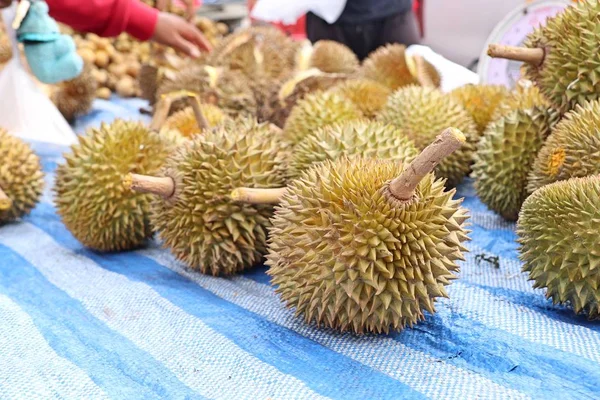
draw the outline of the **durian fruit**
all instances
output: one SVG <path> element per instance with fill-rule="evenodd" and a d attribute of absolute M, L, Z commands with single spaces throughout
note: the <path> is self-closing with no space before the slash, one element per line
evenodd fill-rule
<path fill-rule="evenodd" d="M 552 182 L 565 180 L 574 177 L 582 177 L 600 173 L 600 99 L 589 102 L 585 102 L 569 112 L 565 116 L 556 126 L 541 149 L 536 159 L 531 172 L 527 188 L 530 194 L 539 188 Z"/>
<path fill-rule="evenodd" d="M 361 119 L 360 120 L 344 121 L 320 128 L 311 133 L 303 139 L 294 147 L 288 167 L 288 179 L 296 179 L 307 169 L 316 164 L 328 160 L 335 160 L 343 156 L 351 156 L 359 154 L 367 158 L 384 159 L 394 160 L 405 164 L 412 160 L 418 153 L 413 143 L 394 127 L 380 122 Z"/>
<path fill-rule="evenodd" d="M 347 101 L 342 97 L 333 93 L 318 91 L 307 95 L 295 105 L 286 121 L 284 128 L 284 133 L 286 138 L 291 144 L 295 144 L 320 127 L 340 121 L 347 121 L 364 117 L 359 109 L 350 102 Z"/>
<path fill-rule="evenodd" d="M 377 81 L 393 90 L 409 85 L 419 83 L 410 71 L 405 52 L 407 46 L 400 44 L 389 44 L 379 48 L 373 52 L 364 60 L 359 72 L 359 75 L 365 78 Z"/>
<path fill-rule="evenodd" d="M 534 107 L 542 107 L 551 108 L 549 102 L 540 91 L 538 87 L 533 84 L 530 80 L 520 79 L 515 87 L 496 108 L 492 116 L 491 122 L 504 116 L 515 110 L 524 109 L 528 109 Z"/>
<path fill-rule="evenodd" d="M 16 137 L 11 135 L 5 130 L 0 127 L 0 225 L 9 222 L 16 220 L 28 214 L 35 206 L 41 197 L 44 184 L 44 177 L 39 158 L 26 143 Z"/>
<path fill-rule="evenodd" d="M 451 96 L 461 104 L 470 114 L 477 126 L 477 130 L 480 136 L 481 136 L 491 121 L 498 106 L 508 97 L 509 93 L 508 89 L 504 86 L 500 85 L 482 85 L 468 84 L 457 88 L 450 92 Z"/>
<path fill-rule="evenodd" d="M 437 69 L 421 55 L 416 55 L 410 56 L 406 55 L 406 62 L 410 72 L 420 85 L 430 87 L 439 88 L 441 85 L 441 75 Z"/>
<path fill-rule="evenodd" d="M 286 305 L 296 309 L 296 315 L 302 315 L 307 323 L 360 334 L 399 331 L 424 319 L 424 310 L 434 314 L 436 297 L 448 297 L 445 288 L 459 271 L 458 260 L 464 260 L 463 253 L 467 251 L 463 243 L 469 240 L 465 222 L 469 217 L 466 209 L 460 206 L 462 199 L 454 199 L 455 189 L 445 190 L 443 180 L 435 178 L 431 171 L 440 160 L 461 146 L 466 140 L 460 131 L 451 128 L 446 130 L 409 165 L 357 156 L 324 162 L 306 171 L 301 177 L 290 184 L 282 195 L 272 220 L 267 258 L 268 273 Z"/>
<path fill-rule="evenodd" d="M 234 203 L 230 196 L 231 189 L 238 186 L 249 186 L 261 188 L 280 187 L 285 183 L 285 163 L 288 153 L 278 130 L 266 123 L 261 124 L 250 118 L 243 118 L 230 121 L 193 138 L 173 154 L 162 169 L 149 176 L 133 174 L 127 180 L 125 185 L 138 192 L 153 193 L 152 222 L 164 244 L 181 261 L 191 268 L 211 275 L 231 275 L 247 269 L 259 263 L 266 252 L 267 231 L 274 208 L 268 205 L 251 205 Z"/>
<path fill-rule="evenodd" d="M 325 91 L 339 83 L 348 79 L 348 74 L 335 74 L 325 73 L 315 68 L 311 68 L 307 70 L 293 73 L 275 84 L 271 81 L 266 85 L 255 91 L 255 97 L 259 105 L 257 117 L 261 121 L 268 121 L 283 129 L 291 111 L 298 102 L 310 93 L 321 91 Z"/>
<path fill-rule="evenodd" d="M 331 73 L 346 73 L 350 74 L 355 72 L 359 68 L 360 63 L 357 57 L 351 49 L 343 44 L 332 40 L 319 40 L 314 44 L 310 60 L 310 66 L 318 69 L 324 72 Z"/>
<path fill-rule="evenodd" d="M 378 82 L 366 79 L 352 79 L 341 83 L 330 89 L 331 92 L 338 94 L 352 102 L 367 118 L 374 118 L 377 113 L 381 111 L 387 102 L 388 98 L 392 93 L 392 90 Z"/>
<path fill-rule="evenodd" d="M 564 113 L 586 100 L 591 101 L 600 97 L 600 55 L 596 46 L 600 40 L 600 33 L 597 28 L 600 18 L 600 3 L 595 0 L 581 0 L 569 6 L 554 17 L 548 19 L 543 26 L 539 26 L 527 36 L 523 47 L 506 46 L 493 44 L 488 48 L 488 56 L 510 59 L 524 62 L 525 77 L 532 80 L 560 113 Z"/>
<path fill-rule="evenodd" d="M 546 288 L 546 298 L 551 298 L 554 304 L 570 304 L 577 314 L 584 313 L 590 319 L 600 319 L 600 248 L 598 244 L 598 227 L 600 223 L 600 176 L 595 175 L 590 177 L 574 178 L 549 184 L 534 192 L 523 205 L 517 225 L 520 259 L 524 262 L 523 271 L 529 273 L 529 279 L 533 281 L 535 288 Z"/>
<path fill-rule="evenodd" d="M 72 122 L 78 116 L 86 114 L 91 110 L 98 86 L 95 78 L 93 75 L 91 66 L 86 65 L 79 76 L 71 80 L 59 83 L 57 88 L 52 94 L 51 99 L 66 120 Z"/>
<path fill-rule="evenodd" d="M 109 124 L 103 122 L 100 127 L 88 130 L 85 135 L 78 136 L 78 143 L 71 147 L 71 153 L 65 156 L 65 162 L 57 167 L 54 188 L 57 211 L 68 230 L 85 246 L 91 249 L 104 252 L 123 251 L 141 247 L 153 234 L 149 221 L 151 195 L 133 193 L 121 183 L 128 173 L 152 174 L 157 173 L 169 154 L 174 151 L 175 143 L 164 135 L 159 134 L 158 130 L 167 114 L 172 98 L 165 98 L 160 103 L 150 128 L 137 121 L 126 121 L 118 119 Z"/>
<path fill-rule="evenodd" d="M 212 128 L 224 122 L 227 117 L 218 107 L 210 104 L 200 104 L 202 116 L 200 118 L 192 106 L 186 108 L 173 114 L 167 118 L 162 128 L 164 129 L 177 131 L 180 135 L 186 138 L 189 138 L 204 131 L 199 125 L 204 117 L 208 128 Z"/>
<path fill-rule="evenodd" d="M 527 196 L 527 180 L 536 156 L 550 132 L 553 116 L 544 108 L 531 108 L 523 110 L 515 110 L 490 124 L 480 140 L 474 158 L 472 177 L 478 197 L 491 209 L 509 221 L 516 221 L 521 207 Z"/>
<path fill-rule="evenodd" d="M 419 150 L 425 148 L 446 125 L 454 126 L 461 130 L 467 138 L 467 143 L 460 149 L 442 161 L 436 170 L 436 176 L 445 178 L 450 186 L 457 186 L 469 172 L 476 142 L 478 137 L 475 123 L 466 110 L 450 96 L 434 88 L 412 85 L 399 89 L 390 96 L 386 105 L 376 119 L 386 123 L 390 123 L 397 127 L 401 133 L 413 141 Z"/>
<path fill-rule="evenodd" d="M 202 102 L 215 105 L 228 115 L 234 117 L 241 115 L 254 116 L 257 112 L 257 104 L 252 88 L 244 75 L 237 71 L 233 71 L 223 67 L 217 68 L 205 65 L 199 65 L 183 68 L 173 76 L 162 80 L 157 91 L 158 97 L 168 93 L 184 90 L 193 92 L 199 95 Z M 174 102 L 172 112 L 180 111 L 190 105 L 189 101 L 183 100 Z"/>

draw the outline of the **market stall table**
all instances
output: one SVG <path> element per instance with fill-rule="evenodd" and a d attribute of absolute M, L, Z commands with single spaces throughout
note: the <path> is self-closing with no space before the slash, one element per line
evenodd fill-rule
<path fill-rule="evenodd" d="M 64 227 L 52 204 L 52 175 L 66 148 L 39 143 L 33 147 L 42 158 L 48 184 L 42 201 L 25 221 L 0 227 L 0 398 L 134 399 L 209 398 L 234 399 L 414 399 L 531 398 L 591 399 L 600 397 L 600 322 L 590 322 L 565 307 L 553 306 L 541 290 L 535 290 L 520 269 L 514 226 L 491 212 L 477 199 L 469 181 L 458 190 L 471 214 L 469 253 L 457 280 L 447 288 L 450 298 L 438 301 L 436 315 L 426 314 L 426 320 L 397 334 L 360 337 L 307 326 L 279 301 L 262 266 L 234 278 L 214 278 L 187 270 L 155 242 L 145 249 L 117 254 L 99 254 L 83 248 Z M 115 99 L 111 102 L 97 101 L 91 114 L 76 122 L 76 133 L 117 117 L 150 120 L 137 112 L 143 101 Z"/>

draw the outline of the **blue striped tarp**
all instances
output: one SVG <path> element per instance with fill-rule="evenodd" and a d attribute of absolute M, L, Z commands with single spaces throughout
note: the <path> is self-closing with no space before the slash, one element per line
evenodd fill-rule
<path fill-rule="evenodd" d="M 461 267 L 460 278 L 447 288 L 450 298 L 438 301 L 437 312 L 411 329 L 389 335 L 360 337 L 307 326 L 284 307 L 270 285 L 264 266 L 228 280 L 189 272 L 156 244 L 136 252 L 102 255 L 83 248 L 63 226 L 53 207 L 51 192 L 53 172 L 65 149 L 34 145 L 42 159 L 48 182 L 43 200 L 26 220 L 0 228 L 0 399 L 361 399 L 596 399 L 600 398 L 600 326 L 546 300 L 542 290 L 535 290 L 520 271 L 514 226 L 491 213 L 475 196 L 468 180 L 459 190 L 472 214 L 470 252 Z M 136 101 L 108 103 L 98 102 L 95 111 L 76 125 L 77 130 L 119 117 L 136 117 Z M 481 258 L 499 256 L 499 267 Z"/>

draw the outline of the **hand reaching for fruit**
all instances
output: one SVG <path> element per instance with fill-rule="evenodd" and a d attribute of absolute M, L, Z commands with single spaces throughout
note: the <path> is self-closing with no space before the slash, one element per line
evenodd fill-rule
<path fill-rule="evenodd" d="M 182 18 L 162 11 L 159 15 L 153 38 L 156 42 L 173 48 L 184 53 L 189 56 L 195 58 L 200 57 L 200 50 L 208 51 L 212 51 L 212 46 L 199 29 Z"/>

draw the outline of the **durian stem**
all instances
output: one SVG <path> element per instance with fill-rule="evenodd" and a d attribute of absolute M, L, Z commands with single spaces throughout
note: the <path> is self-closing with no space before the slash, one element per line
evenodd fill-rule
<path fill-rule="evenodd" d="M 12 206 L 12 201 L 0 187 L 0 211 L 5 211 L 11 208 Z"/>
<path fill-rule="evenodd" d="M 152 121 L 150 125 L 150 129 L 154 131 L 158 131 L 162 126 L 168 117 L 172 102 L 172 100 L 168 97 L 159 100 L 156 106 L 154 114 Z"/>
<path fill-rule="evenodd" d="M 166 199 L 170 198 L 174 195 L 175 189 L 175 183 L 173 179 L 169 177 L 157 177 L 135 174 L 128 174 L 123 181 L 124 186 L 139 193 L 149 193 L 161 196 Z"/>
<path fill-rule="evenodd" d="M 288 188 L 264 188 L 260 189 L 240 187 L 233 190 L 230 195 L 234 202 L 238 202 L 252 204 L 277 204 Z"/>
<path fill-rule="evenodd" d="M 201 132 L 210 128 L 210 127 L 201 109 L 200 103 L 197 97 L 191 102 L 191 106 L 195 116 L 198 126 L 199 127 Z"/>
<path fill-rule="evenodd" d="M 185 90 L 177 90 L 179 91 L 170 92 L 163 95 L 161 97 L 157 104 L 153 119 L 150 125 L 150 130 L 159 131 L 169 115 L 173 103 L 178 100 L 185 98 L 192 98 L 192 108 L 195 104 L 197 108 L 194 108 L 194 112 L 198 121 L 199 125 L 202 130 L 204 128 L 200 124 L 205 123 L 209 126 L 200 110 L 198 95 L 193 92 Z"/>
<path fill-rule="evenodd" d="M 406 201 L 411 199 L 419 182 L 428 174 L 432 172 L 439 163 L 446 157 L 461 147 L 466 141 L 464 134 L 459 130 L 455 128 L 447 128 L 427 147 L 413 160 L 401 174 L 390 183 L 389 188 L 391 194 L 399 200 Z"/>
<path fill-rule="evenodd" d="M 530 48 L 513 46 L 494 44 L 490 44 L 487 53 L 490 57 L 497 58 L 501 58 L 525 62 L 537 66 L 541 65 L 545 56 L 544 50 L 540 48 Z"/>

